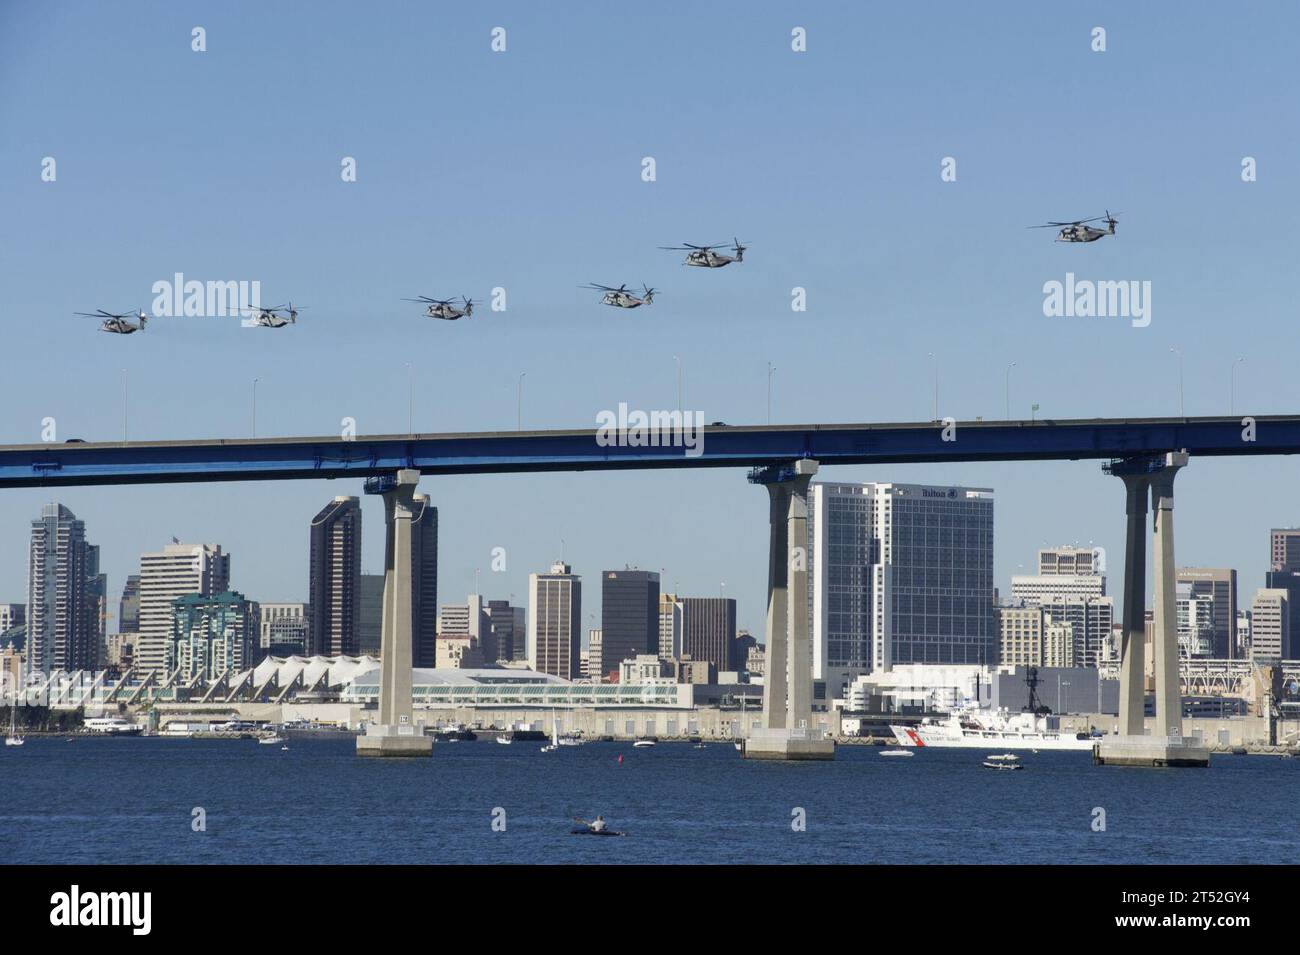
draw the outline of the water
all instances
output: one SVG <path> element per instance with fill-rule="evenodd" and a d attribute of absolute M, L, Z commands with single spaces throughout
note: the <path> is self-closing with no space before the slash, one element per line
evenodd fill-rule
<path fill-rule="evenodd" d="M 594 743 L 543 755 L 539 743 L 438 742 L 430 759 L 359 759 L 352 740 L 290 740 L 288 752 L 250 742 L 139 738 L 67 740 L 30 737 L 25 746 L 0 752 L 0 863 L 305 863 L 622 862 L 655 863 L 1292 863 L 1300 853 L 1300 801 L 1295 798 L 1300 759 L 1217 756 L 1209 769 L 1142 770 L 1092 766 L 1089 753 L 1022 753 L 1026 771 L 999 773 L 981 767 L 984 751 L 921 751 L 912 758 L 881 758 L 875 749 L 843 746 L 831 763 L 744 762 L 730 744 L 662 743 L 648 750 L 617 743 Z M 599 814 L 628 838 L 570 836 L 571 817 Z M 191 831 L 193 807 L 206 809 L 207 832 Z M 492 832 L 493 808 L 505 809 L 506 832 Z M 1106 832 L 1092 831 L 1094 806 L 1105 809 Z M 796 806 L 806 812 L 807 832 L 790 828 Z"/>

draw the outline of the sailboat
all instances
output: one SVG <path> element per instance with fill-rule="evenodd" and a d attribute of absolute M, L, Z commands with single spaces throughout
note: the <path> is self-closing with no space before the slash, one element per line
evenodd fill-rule
<path fill-rule="evenodd" d="M 558 749 L 558 730 L 556 724 L 555 715 L 553 711 L 552 718 L 552 727 L 551 740 L 549 744 L 542 747 L 540 752 L 552 752 Z"/>
<path fill-rule="evenodd" d="M 11 717 L 11 724 L 9 733 L 6 737 L 5 742 L 5 746 L 22 746 L 26 740 L 17 733 L 16 726 L 16 702 L 11 701 L 10 707 Z"/>

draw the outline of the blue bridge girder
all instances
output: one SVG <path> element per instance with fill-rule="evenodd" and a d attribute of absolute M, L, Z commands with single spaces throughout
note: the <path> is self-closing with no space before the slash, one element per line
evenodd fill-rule
<path fill-rule="evenodd" d="M 1241 417 L 1216 417 L 960 422 L 946 432 L 943 422 L 706 427 L 697 454 L 682 447 L 597 443 L 597 429 L 365 436 L 66 443 L 0 446 L 0 487 L 40 487 L 261 480 L 361 479 L 413 467 L 424 475 L 707 467 L 762 468 L 811 457 L 823 465 L 1104 459 L 1121 460 L 1186 449 L 1192 457 L 1300 454 L 1300 415 L 1255 416 L 1250 441 Z"/>

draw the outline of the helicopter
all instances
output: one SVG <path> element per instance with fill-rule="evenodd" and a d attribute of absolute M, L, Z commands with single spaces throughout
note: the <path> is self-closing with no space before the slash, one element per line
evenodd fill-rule
<path fill-rule="evenodd" d="M 96 318 L 101 320 L 100 331 L 118 334 L 131 334 L 135 332 L 144 330 L 148 320 L 147 314 L 141 310 L 118 314 L 110 313 L 100 309 L 93 313 L 74 313 L 79 316 Z M 133 323 L 132 318 L 138 320 Z"/>
<path fill-rule="evenodd" d="M 298 312 L 302 307 L 296 308 L 290 302 L 284 305 L 267 308 L 259 306 L 246 309 L 252 316 L 241 323 L 246 327 L 259 327 L 280 328 L 295 323 Z"/>
<path fill-rule="evenodd" d="M 1072 242 L 1093 242 L 1107 235 L 1114 235 L 1117 222 L 1116 218 L 1107 210 L 1105 216 L 1070 222 L 1050 222 L 1046 224 L 1028 228 L 1060 228 L 1060 233 L 1055 241 Z M 1104 229 L 1090 227 L 1087 223 L 1105 220 L 1108 228 Z"/>
<path fill-rule="evenodd" d="M 617 289 L 593 283 L 581 287 L 604 292 L 602 304 L 624 308 L 636 308 L 642 305 L 651 305 L 657 290 L 644 285 L 641 297 L 637 297 L 634 292 L 628 290 L 626 285 L 622 285 Z"/>
<path fill-rule="evenodd" d="M 672 251 L 684 251 L 688 252 L 683 265 L 708 268 L 721 268 L 733 262 L 739 263 L 743 262 L 743 257 L 746 247 L 739 244 L 738 239 L 733 238 L 732 250 L 735 255 L 728 255 L 713 251 L 718 248 L 725 247 L 723 243 L 703 246 L 686 243 L 680 247 L 659 247 L 663 250 Z"/>
<path fill-rule="evenodd" d="M 475 302 L 463 296 L 462 301 L 463 307 L 451 305 L 454 299 L 442 300 L 433 299 L 426 296 L 415 298 L 402 299 L 405 301 L 423 304 L 427 306 L 425 313 L 428 317 L 452 321 L 472 315 Z"/>

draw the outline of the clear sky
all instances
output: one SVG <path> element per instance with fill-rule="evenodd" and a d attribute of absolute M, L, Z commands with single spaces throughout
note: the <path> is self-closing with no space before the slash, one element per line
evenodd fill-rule
<path fill-rule="evenodd" d="M 1228 413 L 1230 367 L 1238 356 L 1237 412 L 1295 413 L 1300 138 L 1297 134 L 1296 4 L 1116 3 L 478 3 L 6 3 L 0 6 L 0 276 L 2 443 L 39 441 L 42 418 L 55 417 L 60 437 L 119 438 L 125 373 L 132 438 L 247 436 L 256 377 L 260 435 L 335 434 L 346 415 L 366 434 L 407 430 L 407 362 L 414 364 L 417 431 L 513 428 L 521 372 L 524 427 L 593 427 L 601 409 L 675 407 L 677 355 L 684 364 L 686 405 L 713 421 L 763 422 L 768 362 L 776 363 L 772 418 L 781 422 L 928 420 L 937 361 L 942 415 L 1002 417 L 1010 362 L 1012 416 L 1074 417 L 1177 414 L 1180 347 L 1187 414 Z M 525 600 L 528 574 L 563 554 L 589 582 L 583 612 L 598 615 L 598 571 L 627 564 L 663 571 L 666 588 L 738 597 L 740 624 L 762 631 L 766 552 L 766 496 L 733 470 L 425 479 L 422 485 L 441 509 L 440 599 L 464 600 L 480 567 L 482 593 Z M 258 600 L 306 599 L 308 520 L 332 494 L 360 493 L 359 482 L 72 489 L 59 494 L 101 546 L 114 598 L 142 552 L 179 539 L 218 542 L 231 552 L 233 585 Z M 996 489 L 996 572 L 1000 587 L 1046 543 L 1096 542 L 1121 569 L 1123 488 L 1094 462 L 825 469 L 826 479 L 964 483 Z M 1269 526 L 1300 523 L 1294 459 L 1194 461 L 1179 479 L 1178 563 L 1238 567 L 1244 603 L 1263 580 Z M 152 284 L 178 272 L 197 280 L 260 280 L 265 299 L 309 305 L 293 329 L 243 329 L 231 318 L 158 318 L 143 335 L 109 336 L 72 312 L 150 306 Z M 1153 321 L 1043 317 L 1043 284 L 1070 271 L 1082 279 L 1151 281 Z M 35 490 L 0 494 L 0 600 L 25 601 L 28 526 L 50 494 Z M 508 310 L 450 324 L 425 318 L 403 296 L 487 295 L 505 287 Z M 750 247 L 743 266 L 699 271 L 657 246 L 738 237 Z M 1117 237 L 1071 246 L 1027 225 L 1103 214 L 1122 212 Z M 585 284 L 651 283 L 662 292 L 653 307 L 627 312 L 600 306 Z M 381 509 L 367 501 L 365 563 L 381 569 Z M 490 572 L 494 546 L 506 547 L 507 571 Z M 1257 159 L 1258 182 L 1241 181 L 1244 156 Z M 357 182 L 341 181 L 342 157 L 356 158 Z M 807 289 L 807 312 L 790 310 L 793 287 Z M 807 53 L 790 50 L 795 26 L 807 29 Z M 941 182 L 940 161 L 957 159 L 957 181 Z M 1091 50 L 1092 27 L 1107 29 L 1106 53 Z M 191 51 L 193 27 L 206 29 L 207 52 Z M 504 54 L 489 48 L 495 26 L 507 29 Z M 42 158 L 55 158 L 57 181 L 41 181 Z M 644 156 L 655 157 L 657 181 L 641 181 Z"/>

